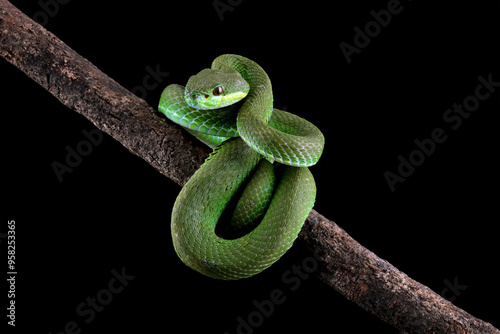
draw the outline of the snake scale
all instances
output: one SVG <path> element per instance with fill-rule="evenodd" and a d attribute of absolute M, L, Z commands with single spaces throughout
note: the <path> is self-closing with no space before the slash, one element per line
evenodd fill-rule
<path fill-rule="evenodd" d="M 314 204 L 316 193 L 315 180 L 307 167 L 314 165 L 320 158 L 324 145 L 324 137 L 317 127 L 303 119 L 288 112 L 273 108 L 273 93 L 270 79 L 264 70 L 256 63 L 240 55 L 224 54 L 214 60 L 210 69 L 204 69 L 189 79 L 186 87 L 174 84 L 167 86 L 162 93 L 158 110 L 215 150 L 184 186 L 176 199 L 171 216 L 171 229 L 174 248 L 180 259 L 188 266 L 209 277 L 230 280 L 245 278 L 259 273 L 273 264 L 291 247 Z M 283 168 L 277 168 L 275 162 L 287 166 Z"/>

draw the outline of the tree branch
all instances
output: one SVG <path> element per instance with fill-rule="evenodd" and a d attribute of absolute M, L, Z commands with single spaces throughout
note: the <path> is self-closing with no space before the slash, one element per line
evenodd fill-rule
<path fill-rule="evenodd" d="M 34 22 L 5 0 L 0 0 L 0 54 L 48 91 L 68 107 L 89 119 L 96 127 L 112 136 L 130 151 L 145 160 L 159 171 L 180 185 L 184 184 L 209 154 L 209 150 L 183 133 L 177 126 L 165 121 L 144 101 L 125 89 L 42 27 Z M 497 329 L 490 324 L 474 317 L 443 298 L 425 286 L 413 280 L 386 261 L 381 259 L 358 243 L 336 224 L 313 210 L 310 214 L 299 237 L 304 242 L 319 255 L 318 275 L 325 282 L 347 298 L 403 332 L 414 333 L 500 333 Z"/>

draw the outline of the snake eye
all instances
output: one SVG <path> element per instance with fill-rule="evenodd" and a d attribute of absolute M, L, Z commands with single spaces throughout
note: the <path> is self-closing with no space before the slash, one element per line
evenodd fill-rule
<path fill-rule="evenodd" d="M 213 95 L 216 96 L 218 96 L 222 94 L 223 92 L 223 88 L 221 86 L 217 86 L 213 91 Z"/>

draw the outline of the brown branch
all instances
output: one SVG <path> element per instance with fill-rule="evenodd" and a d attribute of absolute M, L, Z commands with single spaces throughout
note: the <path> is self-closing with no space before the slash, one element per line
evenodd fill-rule
<path fill-rule="evenodd" d="M 178 127 L 165 121 L 144 101 L 125 89 L 67 46 L 55 36 L 34 22 L 5 0 L 0 0 L 0 54 L 47 90 L 69 108 L 78 112 L 94 123 L 96 127 L 113 137 L 129 150 L 145 160 L 162 173 L 182 186 L 207 157 L 209 151 L 183 134 Z M 337 225 L 313 210 L 310 214 L 299 237 L 319 255 L 318 275 L 322 280 L 349 299 L 405 333 L 500 333 L 496 328 L 458 308 L 425 286 L 413 280 L 386 261 L 381 259 L 358 243 Z"/>

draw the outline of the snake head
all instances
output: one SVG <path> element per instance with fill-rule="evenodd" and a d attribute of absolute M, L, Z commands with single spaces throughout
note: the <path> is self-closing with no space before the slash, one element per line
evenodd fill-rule
<path fill-rule="evenodd" d="M 193 108 L 207 110 L 220 108 L 231 105 L 241 100 L 248 94 L 249 89 L 249 85 L 238 72 L 230 73 L 218 70 L 204 69 L 197 74 L 190 77 L 185 89 L 185 100 L 187 104 Z"/>

